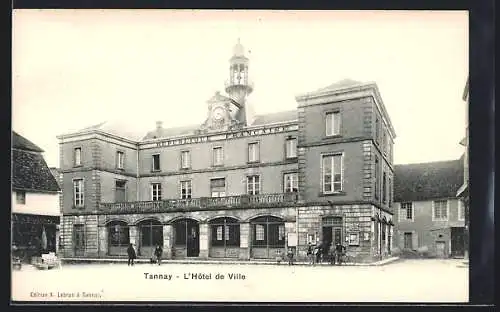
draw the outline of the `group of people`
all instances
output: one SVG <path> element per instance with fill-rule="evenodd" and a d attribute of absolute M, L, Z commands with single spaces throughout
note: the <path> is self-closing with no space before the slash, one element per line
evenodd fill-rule
<path fill-rule="evenodd" d="M 152 255 L 150 259 L 150 263 L 160 265 L 161 263 L 163 252 L 161 245 L 156 245 L 156 246 L 153 251 Z M 129 244 L 129 246 L 127 249 L 128 260 L 128 264 L 129 266 L 133 266 L 134 265 L 134 261 L 137 257 L 133 244 Z"/>
<path fill-rule="evenodd" d="M 315 245 L 309 242 L 307 253 L 309 260 L 310 264 L 322 263 L 324 261 L 329 261 L 333 265 L 337 263 L 340 265 L 346 252 L 346 246 L 340 243 L 337 244 L 325 242 L 320 242 Z"/>

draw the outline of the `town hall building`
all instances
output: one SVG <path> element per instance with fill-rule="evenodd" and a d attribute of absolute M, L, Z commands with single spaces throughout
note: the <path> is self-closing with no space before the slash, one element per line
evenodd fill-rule
<path fill-rule="evenodd" d="M 395 132 L 376 84 L 359 82 L 346 79 L 319 90 L 296 97 L 297 105 L 294 110 L 262 115 L 254 115 L 247 99 L 255 87 L 249 78 L 250 64 L 242 46 L 238 41 L 229 62 L 229 74 L 224 93 L 218 92 L 208 100 L 207 118 L 195 127 L 170 128 L 160 122 L 149 132 L 138 136 L 129 134 L 126 128 L 107 122 L 59 136 L 61 185 L 61 248 L 65 258 L 112 258 L 125 256 L 127 246 L 132 243 L 140 257 L 149 258 L 155 245 L 162 245 L 167 259 L 191 258 L 274 259 L 277 251 L 293 247 L 299 259 L 305 258 L 308 242 L 343 243 L 362 262 L 376 261 L 390 254 L 393 234 L 393 146 Z"/>

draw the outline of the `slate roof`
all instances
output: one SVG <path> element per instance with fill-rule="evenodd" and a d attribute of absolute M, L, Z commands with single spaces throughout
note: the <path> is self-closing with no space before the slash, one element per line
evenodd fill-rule
<path fill-rule="evenodd" d="M 121 137 L 127 139 L 134 141 L 138 141 L 141 140 L 146 132 L 146 129 L 140 129 L 135 123 L 131 122 L 127 122 L 119 120 L 114 120 L 110 121 L 105 121 L 95 125 L 79 130 L 78 132 L 97 130 L 103 131 L 103 132 Z"/>
<path fill-rule="evenodd" d="M 298 113 L 297 109 L 292 111 L 285 111 L 273 113 L 268 114 L 256 115 L 251 125 L 251 126 L 262 125 L 280 122 L 293 121 L 297 121 L 298 119 Z"/>
<path fill-rule="evenodd" d="M 419 201 L 443 198 L 454 198 L 457 191 L 463 183 L 463 155 L 460 159 L 456 160 L 434 162 L 413 164 L 395 165 L 394 176 L 394 202 Z"/>
<path fill-rule="evenodd" d="M 46 192 L 56 192 L 60 190 L 58 184 L 51 171 L 47 165 L 41 153 L 41 149 L 25 138 L 14 132 L 13 133 L 12 166 L 12 189 L 19 190 Z"/>
<path fill-rule="evenodd" d="M 15 148 L 30 151 L 36 152 L 40 152 L 40 153 L 44 152 L 43 150 L 32 142 L 28 140 L 14 131 L 12 131 L 12 147 Z"/>
<path fill-rule="evenodd" d="M 195 134 L 196 130 L 200 129 L 200 125 L 191 125 L 193 126 L 188 126 L 169 128 L 164 128 L 156 129 L 147 133 L 143 140 L 158 138 L 162 138 L 171 137 L 181 136 Z"/>

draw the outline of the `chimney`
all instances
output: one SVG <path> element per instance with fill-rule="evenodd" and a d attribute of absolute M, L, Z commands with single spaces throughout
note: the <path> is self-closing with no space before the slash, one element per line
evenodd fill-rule
<path fill-rule="evenodd" d="M 156 124 L 156 128 L 158 129 L 162 129 L 162 126 L 163 122 L 161 121 L 157 121 Z"/>

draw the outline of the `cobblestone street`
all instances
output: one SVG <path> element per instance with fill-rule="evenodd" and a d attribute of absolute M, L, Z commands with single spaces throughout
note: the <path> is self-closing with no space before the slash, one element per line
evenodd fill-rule
<path fill-rule="evenodd" d="M 404 260 L 387 265 L 368 267 L 344 266 L 332 266 L 242 265 L 183 264 L 164 263 L 160 266 L 149 264 L 139 264 L 129 267 L 125 264 L 65 264 L 60 269 L 40 270 L 25 265 L 20 271 L 13 271 L 12 282 L 13 300 L 57 301 L 61 300 L 138 301 L 277 301 L 301 302 L 308 301 L 334 302 L 468 302 L 468 269 L 460 266 L 464 260 Z"/>

